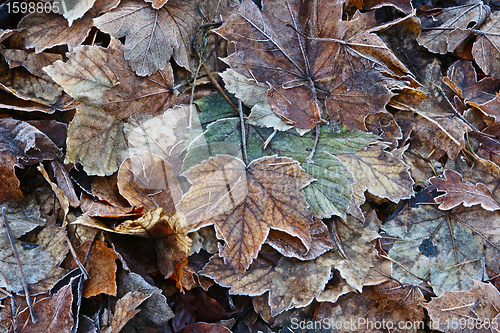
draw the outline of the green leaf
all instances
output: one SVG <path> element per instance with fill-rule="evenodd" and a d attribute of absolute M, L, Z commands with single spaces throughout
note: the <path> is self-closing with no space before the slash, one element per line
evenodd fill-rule
<path fill-rule="evenodd" d="M 236 117 L 239 115 L 236 111 L 227 101 L 220 93 L 216 93 L 205 96 L 193 102 L 199 107 L 200 113 L 198 114 L 200 122 L 203 126 L 203 130 L 205 130 L 208 124 L 215 121 L 219 119 L 230 117 Z M 233 102 L 237 102 L 233 100 Z"/>

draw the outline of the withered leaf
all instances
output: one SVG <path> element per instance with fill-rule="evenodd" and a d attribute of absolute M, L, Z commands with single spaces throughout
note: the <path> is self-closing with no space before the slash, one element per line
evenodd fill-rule
<path fill-rule="evenodd" d="M 193 231 L 207 225 L 213 224 L 226 243 L 220 254 L 231 267 L 240 274 L 245 271 L 257 255 L 271 228 L 283 231 L 300 239 L 306 248 L 310 248 L 311 237 L 309 233 L 309 225 L 311 221 L 304 196 L 298 191 L 314 180 L 291 158 L 274 156 L 261 158 L 253 161 L 248 167 L 239 159 L 226 155 L 217 155 L 190 169 L 184 174 L 193 185 L 178 204 L 177 209 L 185 214 L 189 228 Z"/>
<path fill-rule="evenodd" d="M 17 166 L 22 168 L 29 165 L 35 165 L 45 160 L 58 159 L 61 155 L 61 153 L 56 145 L 43 133 L 33 126 L 25 122 L 9 118 L 4 118 L 0 120 L 0 176 L 1 180 L 0 185 L 0 201 L 10 198 L 15 199 L 24 197 L 19 187 L 19 181 L 16 176 L 14 168 Z"/>
<path fill-rule="evenodd" d="M 69 175 L 68 171 L 63 164 L 58 161 L 51 161 L 50 165 L 54 174 L 58 187 L 63 191 L 64 195 L 68 200 L 70 206 L 75 208 L 79 206 L 80 204 L 78 197 L 76 195 L 72 180 Z"/>
<path fill-rule="evenodd" d="M 170 0 L 162 7 L 156 10 L 147 3 L 135 0 L 124 1 L 114 10 L 95 19 L 93 24 L 102 31 L 110 34 L 116 38 L 126 37 L 125 46 L 125 59 L 129 60 L 131 68 L 140 76 L 153 75 L 156 71 L 165 69 L 168 61 L 172 54 L 176 62 L 191 71 L 190 55 L 192 48 L 191 43 L 195 30 L 199 23 L 200 19 L 191 3 L 180 0 Z"/>
<path fill-rule="evenodd" d="M 235 43 L 237 51 L 223 60 L 234 70 L 250 79 L 254 79 L 269 86 L 268 95 L 269 101 L 275 113 L 286 123 L 299 128 L 311 128 L 321 120 L 321 100 L 325 100 L 326 113 L 334 120 L 341 121 L 348 127 L 366 130 L 364 120 L 367 114 L 385 112 L 385 107 L 392 95 L 384 83 L 380 70 L 400 74 L 407 71 L 406 67 L 401 63 L 375 34 L 369 32 L 374 23 L 367 15 L 358 13 L 349 21 L 342 20 L 342 1 L 333 2 L 323 1 L 312 3 L 302 3 L 298 1 L 270 1 L 264 3 L 262 13 L 252 1 L 247 0 L 230 12 L 223 25 L 214 31 Z"/>
<path fill-rule="evenodd" d="M 472 52 L 475 61 L 485 74 L 492 75 L 497 78 L 500 78 L 500 71 L 497 65 L 500 58 L 500 40 L 499 36 L 500 30 L 498 23 L 500 19 L 500 14 L 498 11 L 491 13 L 484 23 L 480 28 L 481 33 L 477 38 L 473 45 Z"/>
<path fill-rule="evenodd" d="M 462 176 L 458 173 L 452 170 L 445 170 L 444 175 L 444 179 L 435 177 L 430 179 L 433 188 L 447 193 L 434 198 L 435 201 L 441 203 L 438 208 L 444 210 L 448 210 L 462 204 L 466 207 L 470 207 L 477 204 L 480 204 L 482 208 L 492 211 L 496 210 L 500 210 L 500 206 L 497 202 L 488 188 L 483 183 L 477 183 L 476 185 L 462 181 Z"/>
<path fill-rule="evenodd" d="M 126 294 L 121 298 L 117 301 L 113 317 L 111 324 L 107 329 L 103 330 L 104 333 L 119 333 L 125 324 L 132 318 L 140 311 L 137 307 L 141 304 L 153 294 L 145 294 L 139 291 L 131 291 Z"/>
<path fill-rule="evenodd" d="M 40 163 L 40 164 L 37 168 L 49 184 L 57 198 L 61 207 L 62 211 L 62 216 L 63 224 L 66 225 L 66 217 L 69 211 L 69 202 L 67 198 L 65 196 L 63 192 L 50 178 L 42 163 Z"/>
<path fill-rule="evenodd" d="M 437 330 L 452 332 L 464 332 L 462 326 L 454 327 L 446 327 L 446 322 L 460 322 L 460 318 L 468 318 L 470 324 L 469 328 L 479 331 L 489 332 L 491 327 L 496 327 L 500 322 L 498 317 L 500 304 L 500 292 L 490 283 L 484 283 L 474 279 L 474 284 L 470 290 L 453 292 L 447 291 L 438 298 L 434 298 L 428 303 L 422 303 L 427 310 L 432 321 L 430 327 Z"/>
<path fill-rule="evenodd" d="M 69 27 L 71 27 L 72 23 L 77 19 L 81 18 L 90 8 L 92 8 L 96 0 L 81 0 L 74 4 L 69 10 L 65 10 L 65 6 L 60 0 L 56 0 L 53 5 L 57 4 L 62 11 L 62 15 L 67 19 Z"/>
<path fill-rule="evenodd" d="M 464 30 L 457 36 L 453 36 L 452 33 L 460 29 L 465 29 L 470 28 L 474 29 L 480 26 L 485 20 L 490 13 L 490 8 L 481 1 L 474 0 L 470 0 L 462 5 L 453 7 L 443 8 L 442 12 L 428 17 L 424 16 L 420 17 L 422 23 L 422 27 L 425 28 L 417 39 L 418 42 L 432 52 L 443 54 L 448 52 L 452 52 L 464 42 L 471 34 L 470 30 Z"/>
<path fill-rule="evenodd" d="M 180 191 L 179 184 L 173 173 L 169 164 L 159 156 L 146 152 L 140 151 L 127 158 L 120 167 L 118 174 L 118 186 L 120 193 L 131 205 L 136 207 L 143 206 L 148 210 L 154 209 L 159 207 L 164 209 L 167 213 L 175 210 L 175 204 L 180 201 L 182 195 Z"/>
<path fill-rule="evenodd" d="M 314 298 L 323 290 L 330 276 L 331 261 L 324 255 L 310 261 L 302 261 L 290 258 L 282 257 L 276 264 L 260 256 L 251 264 L 249 268 L 240 278 L 232 272 L 230 268 L 219 255 L 214 255 L 200 273 L 213 279 L 220 285 L 231 288 L 229 293 L 253 296 L 261 295 L 270 289 L 269 300 L 272 316 L 295 307 L 303 307 L 311 303 Z"/>
<path fill-rule="evenodd" d="M 123 154 L 126 148 L 123 132 L 123 122 L 113 116 L 107 115 L 100 107 L 94 106 L 81 105 L 77 109 L 75 116 L 69 125 L 65 163 L 74 163 L 78 162 L 82 164 L 85 171 L 90 175 L 109 175 L 118 170 L 123 158 Z"/>
<path fill-rule="evenodd" d="M 91 196 L 84 192 L 81 195 L 80 203 L 81 201 L 80 207 L 83 213 L 91 217 L 108 217 L 112 218 L 123 217 L 131 217 L 135 215 L 134 208 L 129 205 L 121 206 L 112 205 L 105 202 L 99 200 L 95 200 Z"/>

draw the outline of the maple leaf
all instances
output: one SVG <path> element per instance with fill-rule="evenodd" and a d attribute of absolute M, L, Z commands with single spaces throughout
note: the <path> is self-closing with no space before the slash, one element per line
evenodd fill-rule
<path fill-rule="evenodd" d="M 430 327 L 437 330 L 453 332 L 464 332 L 462 326 L 452 327 L 446 327 L 446 322 L 455 322 L 459 323 L 464 317 L 468 318 L 468 329 L 490 331 L 489 327 L 496 327 L 500 321 L 498 317 L 500 302 L 500 292 L 490 283 L 484 283 L 474 279 L 474 284 L 470 290 L 453 292 L 447 291 L 438 298 L 434 298 L 428 303 L 422 303 L 427 310 L 432 321 Z"/>
<path fill-rule="evenodd" d="M 193 167 L 183 174 L 193 185 L 178 204 L 177 209 L 186 215 L 189 227 L 192 231 L 211 224 L 215 224 L 218 232 L 227 243 L 220 253 L 231 267 L 240 274 L 245 271 L 257 255 L 271 228 L 283 231 L 300 239 L 306 248 L 310 248 L 311 237 L 309 233 L 309 224 L 312 222 L 307 209 L 308 205 L 300 191 L 314 179 L 300 168 L 297 162 L 289 158 L 273 156 L 256 159 L 247 166 L 240 159 L 227 155 L 218 155 Z"/>
<path fill-rule="evenodd" d="M 500 98 L 497 94 L 497 92 L 500 88 L 500 80 L 489 77 L 484 78 L 477 82 L 475 69 L 469 61 L 461 60 L 453 64 L 448 70 L 447 77 L 443 78 L 443 82 L 449 86 L 456 94 L 464 100 L 464 103 L 477 108 L 487 115 L 496 119 L 500 116 L 500 114 L 498 110 L 500 106 Z"/>
<path fill-rule="evenodd" d="M 342 20 L 342 3 L 323 1 L 307 3 L 286 0 L 264 3 L 262 13 L 252 1 L 246 0 L 229 14 L 222 26 L 214 31 L 229 40 L 235 42 L 237 51 L 223 60 L 234 70 L 248 78 L 269 86 L 268 95 L 269 102 L 275 113 L 287 123 L 299 128 L 310 128 L 320 122 L 321 117 L 319 100 L 325 100 L 325 110 L 332 120 L 342 121 L 347 127 L 366 130 L 364 119 L 368 114 L 383 112 L 392 95 L 384 83 L 381 72 L 372 67 L 378 68 L 383 72 L 405 73 L 407 69 L 392 53 L 378 37 L 369 30 L 375 23 L 366 15 L 358 13 L 349 21 Z"/>
<path fill-rule="evenodd" d="M 410 208 L 382 226 L 382 229 L 395 238 L 391 238 L 394 244 L 388 255 L 402 266 L 394 266 L 393 276 L 402 282 L 413 283 L 419 283 L 425 279 L 433 286 L 436 294 L 442 294 L 443 289 L 451 291 L 466 290 L 472 286 L 472 279 L 480 279 L 482 275 L 481 258 L 485 259 L 485 266 L 495 271 L 498 266 L 498 254 L 500 242 L 496 234 L 497 224 L 500 217 L 497 211 L 493 212 L 484 210 L 476 206 L 470 208 L 458 207 L 448 211 L 442 211 L 429 205 L 422 205 L 417 208 Z"/>
<path fill-rule="evenodd" d="M 484 184 L 480 183 L 476 184 L 466 183 L 462 181 L 462 176 L 458 173 L 452 170 L 445 170 L 444 175 L 444 179 L 436 178 L 434 177 L 430 179 L 433 188 L 446 193 L 436 197 L 433 199 L 441 204 L 438 208 L 442 210 L 448 210 L 462 204 L 467 208 L 480 203 L 482 208 L 492 211 L 500 209 L 500 206 L 494 198 L 491 192 Z"/>
<path fill-rule="evenodd" d="M 473 28 L 479 27 L 490 13 L 490 9 L 482 1 L 470 0 L 459 6 L 445 8 L 438 14 L 427 17 L 425 16 L 420 17 L 424 30 L 417 39 L 420 45 L 422 45 L 432 52 L 443 54 L 447 52 L 452 52 L 458 47 L 471 35 L 470 31 L 464 30 L 460 31 L 460 29 Z"/>
<path fill-rule="evenodd" d="M 475 61 L 485 74 L 492 75 L 497 78 L 500 78 L 500 72 L 497 65 L 500 58 L 500 41 L 498 35 L 500 31 L 498 24 L 500 17 L 498 11 L 490 14 L 484 23 L 480 28 L 481 33 L 477 38 L 472 47 L 472 53 Z"/>

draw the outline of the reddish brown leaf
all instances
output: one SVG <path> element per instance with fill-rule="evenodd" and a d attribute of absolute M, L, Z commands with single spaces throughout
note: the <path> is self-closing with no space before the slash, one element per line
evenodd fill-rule
<path fill-rule="evenodd" d="M 444 179 L 434 177 L 430 179 L 433 187 L 440 191 L 447 192 L 445 194 L 435 197 L 435 201 L 442 204 L 437 208 L 444 210 L 450 209 L 462 204 L 467 208 L 480 203 L 482 208 L 492 211 L 500 209 L 500 206 L 497 202 L 488 188 L 482 183 L 473 184 L 468 182 L 463 182 L 460 174 L 452 170 L 445 170 L 444 175 Z"/>
<path fill-rule="evenodd" d="M 198 322 L 185 327 L 179 332 L 182 333 L 231 333 L 231 331 L 227 328 L 221 325 Z"/>

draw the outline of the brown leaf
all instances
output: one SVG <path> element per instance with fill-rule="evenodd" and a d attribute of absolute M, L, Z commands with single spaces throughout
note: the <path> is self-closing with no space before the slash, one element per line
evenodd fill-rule
<path fill-rule="evenodd" d="M 334 304 L 327 302 L 320 303 L 310 323 L 318 321 L 325 323 L 327 319 L 331 325 L 329 332 L 358 332 L 362 331 L 371 333 L 388 331 L 395 332 L 415 332 L 419 329 L 423 330 L 424 326 L 424 311 L 420 304 L 424 299 L 421 292 L 416 288 L 409 286 L 403 288 L 401 285 L 394 282 L 388 282 L 375 287 L 368 287 L 361 293 L 351 293 L 342 297 Z M 398 327 L 401 323 L 403 327 Z"/>
<path fill-rule="evenodd" d="M 177 179 L 174 176 L 171 168 L 169 164 L 159 156 L 146 152 L 137 152 L 123 162 L 118 173 L 118 187 L 121 195 L 133 206 L 137 207 L 142 206 L 149 210 L 161 207 L 167 212 L 175 211 L 175 204 L 179 201 L 182 196 Z"/>
<path fill-rule="evenodd" d="M 25 122 L 8 118 L 4 118 L 0 120 L 0 176 L 1 180 L 0 185 L 0 201 L 10 198 L 15 199 L 22 198 L 23 196 L 19 187 L 19 181 L 16 177 L 14 167 L 17 166 L 22 168 L 29 165 L 35 165 L 45 160 L 57 159 L 61 156 L 61 152 L 49 138 L 39 130 Z"/>
<path fill-rule="evenodd" d="M 357 181 L 353 186 L 354 193 L 353 198 L 355 205 L 349 208 L 351 211 L 356 210 L 365 200 L 363 193 L 367 190 L 371 193 L 381 198 L 387 198 L 394 202 L 398 202 L 402 199 L 410 198 L 414 194 L 413 189 L 414 182 L 408 171 L 409 167 L 399 158 L 384 150 L 386 146 L 383 144 L 376 144 L 365 148 L 353 154 L 340 154 L 336 155 L 353 173 Z"/>
<path fill-rule="evenodd" d="M 448 70 L 448 74 L 443 80 L 459 97 L 463 98 L 464 102 L 471 106 L 479 109 L 487 115 L 496 119 L 500 116 L 500 97 L 496 94 L 500 88 L 500 80 L 489 77 L 483 79 L 477 82 L 475 70 L 470 61 L 460 60 L 453 64 Z"/>
<path fill-rule="evenodd" d="M 128 205 L 124 206 L 119 206 L 111 205 L 99 200 L 95 200 L 89 195 L 82 191 L 81 199 L 81 203 L 80 207 L 82 211 L 86 214 L 91 217 L 105 217 L 112 218 L 123 217 L 130 218 L 134 216 L 140 215 L 140 213 L 135 211 L 134 208 Z"/>
<path fill-rule="evenodd" d="M 497 78 L 500 78 L 500 71 L 497 65 L 500 58 L 500 39 L 498 35 L 500 33 L 500 29 L 498 23 L 500 19 L 500 13 L 497 11 L 491 13 L 479 30 L 481 31 L 473 45 L 472 52 L 474 59 L 479 67 L 482 69 L 485 74 L 492 75 Z"/>
<path fill-rule="evenodd" d="M 74 188 L 73 183 L 69 175 L 68 171 L 63 164 L 58 161 L 51 161 L 50 165 L 51 165 L 58 187 L 61 189 L 64 195 L 67 199 L 71 207 L 77 208 L 80 204 L 80 201 L 77 196 Z"/>
<path fill-rule="evenodd" d="M 16 316 L 18 321 L 17 328 L 17 332 L 51 333 L 70 333 L 74 324 L 73 315 L 71 307 L 73 298 L 71 284 L 70 284 L 60 289 L 53 297 L 45 298 L 39 300 L 34 303 L 34 310 L 38 317 L 38 322 L 34 323 L 30 320 L 28 307 Z"/>
<path fill-rule="evenodd" d="M 181 0 L 170 0 L 162 8 L 156 7 L 159 3 L 152 5 L 159 10 L 152 9 L 149 4 L 135 0 L 124 1 L 114 10 L 95 19 L 93 24 L 102 31 L 110 34 L 116 38 L 126 37 L 125 46 L 125 59 L 129 60 L 131 68 L 140 76 L 147 76 L 166 68 L 168 61 L 172 54 L 176 62 L 189 70 L 193 70 L 190 60 L 190 55 L 192 51 L 191 41 L 200 20 L 192 4 Z"/>
<path fill-rule="evenodd" d="M 126 148 L 126 146 L 123 135 L 123 122 L 112 116 L 107 115 L 100 107 L 82 105 L 78 107 L 75 116 L 69 125 L 65 163 L 74 163 L 78 162 L 82 164 L 85 171 L 90 175 L 109 175 L 118 170 L 123 158 L 122 155 Z"/>
<path fill-rule="evenodd" d="M 130 206 L 127 200 L 119 193 L 118 182 L 118 175 L 119 174 L 115 173 L 110 176 L 102 177 L 95 177 L 92 183 L 91 187 L 91 191 L 92 195 L 96 197 L 100 200 L 117 207 L 126 207 Z"/>
<path fill-rule="evenodd" d="M 408 71 L 404 65 L 395 57 L 378 36 L 369 32 L 375 23 L 368 15 L 358 13 L 349 21 L 342 20 L 342 2 L 303 3 L 299 1 L 270 1 L 263 6 L 262 13 L 252 1 L 247 0 L 233 10 L 215 32 L 236 43 L 236 52 L 223 60 L 233 69 L 247 77 L 268 85 L 269 102 L 277 115 L 288 124 L 301 128 L 311 128 L 320 121 L 321 100 L 325 100 L 326 108 L 325 112 L 334 120 L 341 121 L 348 127 L 366 130 L 364 120 L 367 114 L 385 112 L 385 107 L 392 95 L 383 81 L 382 73 L 372 68 L 378 66 L 384 71 L 400 74 Z M 306 22 L 316 22 L 310 26 Z"/>
<path fill-rule="evenodd" d="M 244 272 L 257 255 L 271 228 L 283 231 L 300 239 L 306 248 L 310 249 L 311 237 L 308 230 L 311 221 L 304 196 L 299 191 L 314 179 L 303 171 L 297 162 L 290 158 L 274 156 L 261 158 L 253 161 L 248 167 L 239 159 L 226 155 L 217 155 L 188 170 L 184 174 L 193 185 L 178 204 L 177 209 L 185 214 L 191 231 L 214 223 L 218 232 L 227 243 L 220 252 L 224 260 L 240 274 Z"/>
<path fill-rule="evenodd" d="M 152 3 L 152 7 L 155 9 L 159 9 L 169 0 L 146 0 L 144 1 Z"/>
<path fill-rule="evenodd" d="M 41 162 L 37 168 L 51 187 L 58 200 L 62 210 L 62 215 L 63 225 L 65 226 L 67 222 L 66 217 L 69 211 L 69 202 L 67 198 L 65 196 L 63 192 L 50 178 L 42 163 Z"/>
<path fill-rule="evenodd" d="M 444 179 L 434 177 L 430 179 L 433 188 L 447 193 L 434 198 L 435 201 L 442 204 L 437 208 L 444 210 L 448 210 L 462 204 L 467 208 L 480 203 L 482 208 L 492 211 L 500 209 L 500 206 L 497 202 L 488 188 L 483 183 L 477 183 L 476 185 L 462 181 L 462 176 L 458 173 L 452 170 L 445 170 L 444 175 Z"/>
<path fill-rule="evenodd" d="M 459 6 L 444 8 L 438 15 L 424 16 L 420 17 L 421 22 L 424 29 L 417 39 L 418 43 L 422 45 L 432 52 L 443 54 L 454 51 L 464 41 L 471 35 L 470 30 L 464 30 L 470 28 L 475 29 L 481 25 L 490 13 L 490 8 L 481 1 L 474 0 L 470 0 Z M 460 29 L 465 29 L 457 36 L 452 36 L 453 32 L 457 32 Z"/>
<path fill-rule="evenodd" d="M 216 324 L 212 324 L 201 322 L 199 322 L 186 326 L 180 330 L 180 333 L 231 333 L 231 331 L 227 328 L 221 325 Z"/>
<path fill-rule="evenodd" d="M 494 332 L 500 321 L 498 317 L 500 304 L 500 292 L 490 283 L 483 283 L 474 279 L 474 285 L 469 291 L 446 292 L 438 298 L 434 298 L 428 303 L 422 304 L 427 310 L 432 321 L 430 325 L 432 329 L 449 332 L 464 332 L 468 331 L 481 332 Z M 467 323 L 465 330 L 462 323 Z M 451 325 L 446 325 L 446 323 L 451 323 Z M 464 318 L 469 320 L 463 320 Z"/>
<path fill-rule="evenodd" d="M 88 13 L 76 21 L 70 27 L 64 17 L 54 12 L 32 13 L 24 17 L 18 24 L 18 28 L 24 28 L 18 35 L 16 40 L 20 42 L 23 48 L 29 49 L 35 47 L 36 54 L 55 46 L 67 44 L 70 51 L 74 48 L 83 43 L 87 36 L 92 26 L 92 14 Z"/>
<path fill-rule="evenodd" d="M 117 301 L 111 324 L 107 329 L 103 330 L 104 333 L 119 333 L 129 320 L 135 316 L 141 310 L 136 308 L 141 304 L 153 294 L 145 294 L 139 291 L 132 291 L 134 292 L 129 292 Z"/>

